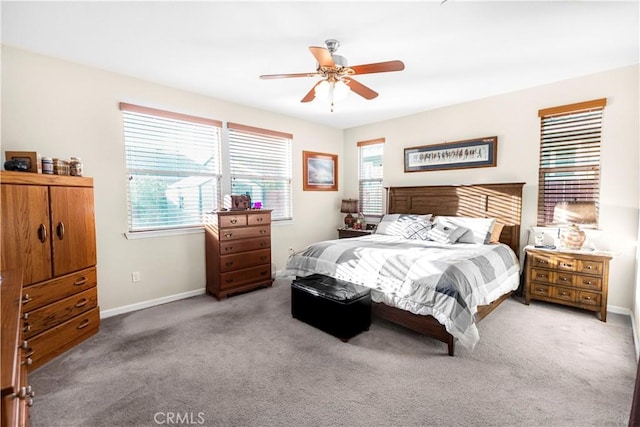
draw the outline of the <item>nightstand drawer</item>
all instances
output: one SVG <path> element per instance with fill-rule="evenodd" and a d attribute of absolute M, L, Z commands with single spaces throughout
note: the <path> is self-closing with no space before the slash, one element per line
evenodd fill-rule
<path fill-rule="evenodd" d="M 534 254 L 531 257 L 531 264 L 533 267 L 552 268 L 555 266 L 555 259 L 552 255 Z"/>
<path fill-rule="evenodd" d="M 531 280 L 538 281 L 536 282 L 554 283 L 554 274 L 552 271 L 539 269 L 531 269 Z"/>
<path fill-rule="evenodd" d="M 575 275 L 566 272 L 560 271 L 555 273 L 551 273 L 553 278 L 554 283 L 567 286 L 574 286 L 575 284 Z"/>
<path fill-rule="evenodd" d="M 556 261 L 556 267 L 558 270 L 569 271 L 573 272 L 577 270 L 577 261 L 573 258 L 563 257 L 559 257 Z"/>

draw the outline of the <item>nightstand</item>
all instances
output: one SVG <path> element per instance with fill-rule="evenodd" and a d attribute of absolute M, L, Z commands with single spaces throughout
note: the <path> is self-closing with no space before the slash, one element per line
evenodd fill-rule
<path fill-rule="evenodd" d="M 372 230 L 361 230 L 353 229 L 339 228 L 338 230 L 337 228 L 339 235 L 339 239 L 356 237 L 363 236 L 371 235 L 373 232 Z"/>
<path fill-rule="evenodd" d="M 532 299 L 545 301 L 579 308 L 600 313 L 600 320 L 606 323 L 607 308 L 608 276 L 610 256 L 604 253 L 596 252 L 550 250 L 529 246 L 524 249 L 526 254 L 525 275 L 525 304 L 529 304 Z"/>

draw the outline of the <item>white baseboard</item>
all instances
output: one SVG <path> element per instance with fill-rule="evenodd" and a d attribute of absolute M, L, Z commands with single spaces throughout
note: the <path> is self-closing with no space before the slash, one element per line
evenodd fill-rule
<path fill-rule="evenodd" d="M 116 308 L 102 311 L 100 313 L 101 320 L 102 319 L 139 310 L 175 301 L 200 295 L 205 293 L 205 288 L 182 293 L 145 301 Z"/>

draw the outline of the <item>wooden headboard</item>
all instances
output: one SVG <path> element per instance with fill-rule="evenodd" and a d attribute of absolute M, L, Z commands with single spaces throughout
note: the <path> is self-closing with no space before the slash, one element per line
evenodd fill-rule
<path fill-rule="evenodd" d="M 430 214 L 445 216 L 460 216 L 484 218 L 488 217 L 493 218 L 504 225 L 500 238 L 500 242 L 507 244 L 518 254 L 520 249 L 520 235 L 522 204 L 522 189 L 525 183 L 501 183 L 499 184 L 451 185 L 400 187 L 390 187 L 388 191 L 387 208 L 388 213 Z"/>

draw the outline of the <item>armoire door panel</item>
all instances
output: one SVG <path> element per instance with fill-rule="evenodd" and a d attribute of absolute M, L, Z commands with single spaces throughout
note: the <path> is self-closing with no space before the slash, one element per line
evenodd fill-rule
<path fill-rule="evenodd" d="M 80 270 L 96 264 L 96 250 L 93 189 L 82 187 L 51 187 L 50 189 L 53 256 L 53 271 L 56 276 Z"/>
<path fill-rule="evenodd" d="M 48 196 L 48 190 L 46 186 L 2 184 L 1 188 L 2 208 L 1 215 L 2 237 L 2 270 L 12 270 L 21 265 L 23 272 L 23 285 L 27 285 L 52 278 L 51 257 L 51 237 Z"/>

